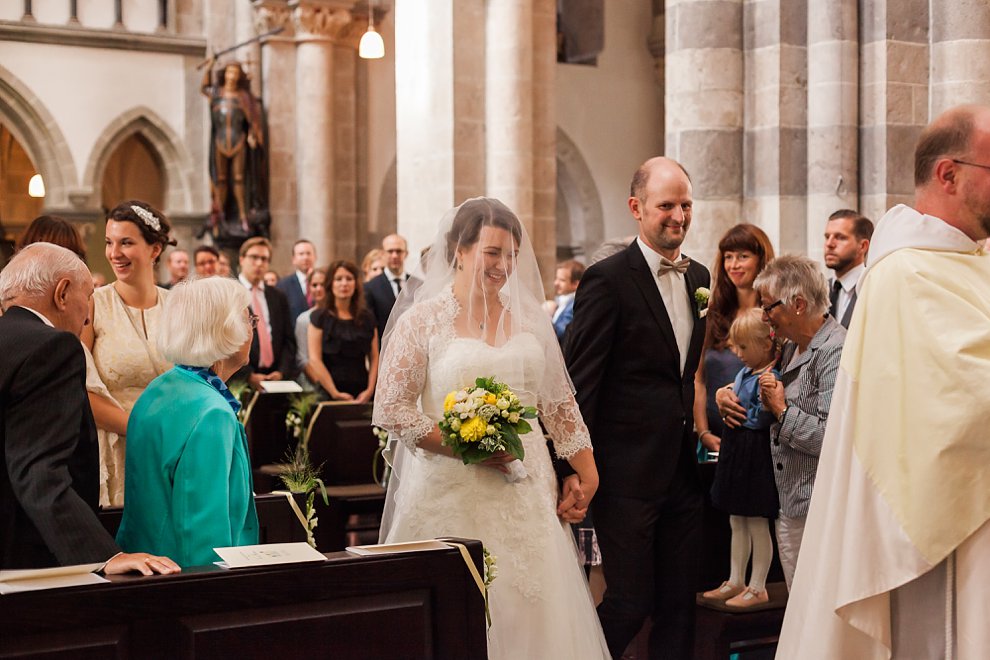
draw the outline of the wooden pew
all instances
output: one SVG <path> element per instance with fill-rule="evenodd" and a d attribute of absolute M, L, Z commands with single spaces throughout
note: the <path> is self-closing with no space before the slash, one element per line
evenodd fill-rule
<path fill-rule="evenodd" d="M 259 494 L 254 496 L 259 522 L 259 543 L 274 543 L 306 541 L 306 533 L 283 494 Z M 98 516 L 102 524 L 112 536 L 116 535 L 121 521 L 123 509 L 114 507 L 99 510 Z M 305 504 L 305 497 L 297 493 L 294 497 L 301 510 Z"/>
<path fill-rule="evenodd" d="M 214 566 L 190 568 L 180 574 L 165 576 L 111 576 L 112 583 L 0 595 L 0 658 L 56 659 L 101 658 L 335 658 L 388 660 L 392 658 L 487 658 L 484 602 L 457 549 L 450 550 L 375 557 L 360 557 L 335 552 L 323 563 L 226 571 Z M 477 568 L 482 571 L 482 547 L 480 541 L 464 541 Z"/>
<path fill-rule="evenodd" d="M 323 402 L 318 406 L 311 419 L 309 429 L 309 453 L 314 466 L 323 466 L 322 475 L 330 502 L 329 509 L 321 512 L 315 535 L 319 547 L 325 551 L 343 549 L 348 543 L 348 535 L 364 533 L 364 541 L 375 541 L 384 503 L 385 491 L 375 480 L 378 475 L 372 475 L 373 458 L 378 449 L 378 440 L 371 429 L 372 404 L 356 404 L 344 402 Z"/>
<path fill-rule="evenodd" d="M 246 406 L 244 423 L 247 437 L 251 462 L 253 468 L 285 461 L 287 452 L 295 443 L 290 441 L 289 433 L 285 425 L 285 418 L 289 408 L 289 395 L 282 393 L 266 393 L 256 390 Z M 257 492 L 267 492 L 271 489 L 261 488 Z"/>

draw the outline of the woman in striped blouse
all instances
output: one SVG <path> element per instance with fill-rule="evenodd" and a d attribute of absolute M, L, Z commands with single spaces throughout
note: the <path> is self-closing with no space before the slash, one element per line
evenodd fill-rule
<path fill-rule="evenodd" d="M 792 582 L 804 529 L 846 330 L 829 316 L 829 291 L 827 281 L 816 263 L 807 257 L 786 255 L 771 261 L 754 282 L 766 322 L 772 326 L 777 337 L 788 341 L 783 347 L 780 364 L 781 381 L 770 377 L 761 380 L 761 395 L 764 407 L 777 418 L 771 429 L 771 452 L 780 505 L 776 528 L 780 560 L 789 589 Z M 729 385 L 717 391 L 716 402 L 725 424 L 734 428 L 744 422 L 747 414 Z"/>

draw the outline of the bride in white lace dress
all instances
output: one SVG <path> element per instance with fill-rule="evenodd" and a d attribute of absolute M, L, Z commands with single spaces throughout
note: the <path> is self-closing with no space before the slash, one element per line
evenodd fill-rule
<path fill-rule="evenodd" d="M 442 418 L 444 398 L 450 392 L 474 383 L 476 378 L 490 376 L 509 385 L 526 406 L 535 406 L 560 458 L 568 460 L 578 474 L 565 482 L 564 518 L 574 521 L 582 518 L 599 483 L 589 436 L 578 409 L 549 318 L 541 308 L 543 290 L 531 244 L 516 216 L 498 201 L 481 198 L 468 201 L 446 215 L 427 259 L 425 281 L 413 293 L 408 285 L 398 300 L 386 330 L 373 423 L 391 432 L 393 473 L 381 535 L 383 543 L 451 536 L 480 539 L 497 558 L 498 576 L 489 591 L 492 626 L 489 632 L 490 658 L 608 658 L 608 652 L 568 525 L 559 519 L 556 477 L 540 425 L 523 437 L 525 478 L 510 483 L 505 474 L 510 455 L 498 456 L 480 465 L 465 465 L 442 444 L 437 422 Z"/>

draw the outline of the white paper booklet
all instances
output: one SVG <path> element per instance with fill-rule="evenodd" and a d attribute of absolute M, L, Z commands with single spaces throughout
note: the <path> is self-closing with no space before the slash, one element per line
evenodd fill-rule
<path fill-rule="evenodd" d="M 0 571 L 0 594 L 4 594 L 103 583 L 109 581 L 93 572 L 102 567 L 103 563 L 79 565 L 65 566 L 41 569 L 5 570 Z"/>
<path fill-rule="evenodd" d="M 368 556 L 415 552 L 442 550 L 446 550 L 451 547 L 442 541 L 434 540 L 423 540 L 418 541 L 388 544 L 369 545 L 357 546 L 350 546 L 346 548 L 347 552 L 363 556 Z"/>
<path fill-rule="evenodd" d="M 219 566 L 232 569 L 271 565 L 326 561 L 326 557 L 305 542 L 294 542 L 217 548 L 213 549 L 224 561 L 215 563 Z"/>
<path fill-rule="evenodd" d="M 280 381 L 261 381 L 261 386 L 266 393 L 294 393 L 303 392 L 302 388 L 297 382 L 289 380 L 282 380 Z"/>

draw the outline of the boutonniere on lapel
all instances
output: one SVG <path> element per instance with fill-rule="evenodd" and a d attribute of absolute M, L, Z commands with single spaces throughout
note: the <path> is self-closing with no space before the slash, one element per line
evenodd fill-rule
<path fill-rule="evenodd" d="M 709 302 L 711 294 L 711 292 L 708 288 L 700 287 L 695 290 L 693 295 L 695 303 L 696 303 L 698 312 L 698 318 L 703 318 L 707 315 Z"/>

